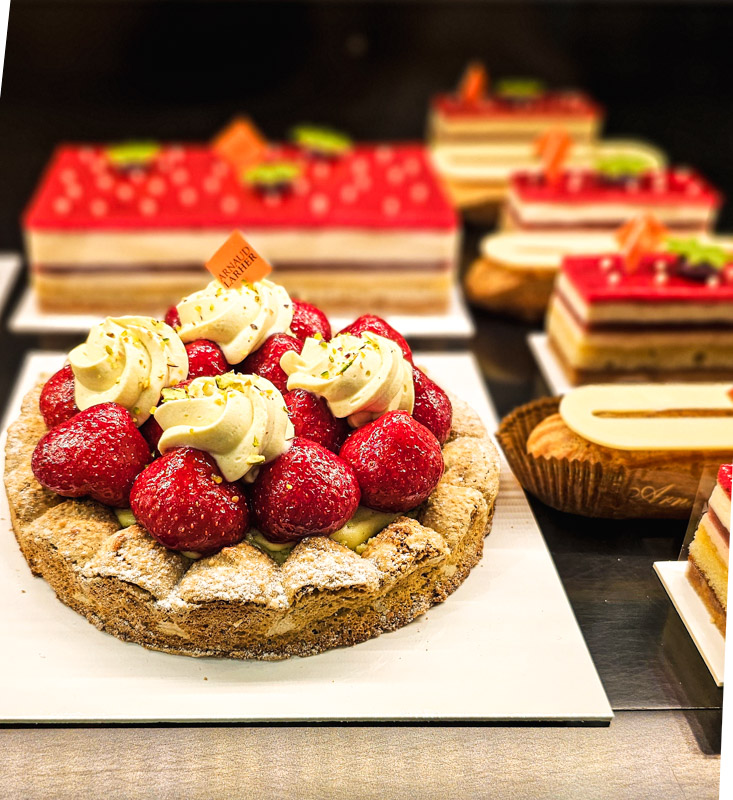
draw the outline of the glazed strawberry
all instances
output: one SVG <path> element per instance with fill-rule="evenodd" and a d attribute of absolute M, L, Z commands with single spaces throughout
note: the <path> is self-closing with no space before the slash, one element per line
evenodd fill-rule
<path fill-rule="evenodd" d="M 164 318 L 165 323 L 167 324 L 175 330 L 181 327 L 181 323 L 179 314 L 176 306 L 171 306 L 167 311 Z"/>
<path fill-rule="evenodd" d="M 162 429 L 153 416 L 150 416 L 140 428 L 140 432 L 148 443 L 151 451 L 157 454 L 158 448 L 158 443 L 163 432 Z"/>
<path fill-rule="evenodd" d="M 66 421 L 79 412 L 75 402 L 74 389 L 75 385 L 73 372 L 70 365 L 66 365 L 49 379 L 42 389 L 39 400 L 39 408 L 44 421 L 49 428 Z"/>
<path fill-rule="evenodd" d="M 374 315 L 363 315 L 349 325 L 342 329 L 339 333 L 350 333 L 357 336 L 367 331 L 372 332 L 394 341 L 399 345 L 403 352 L 405 358 L 411 363 L 413 361 L 411 349 L 402 335 L 398 332 L 383 319 Z"/>
<path fill-rule="evenodd" d="M 338 452 L 350 430 L 345 420 L 336 418 L 331 414 L 326 400 L 302 389 L 296 389 L 283 395 L 290 419 L 293 424 L 296 436 L 311 440 L 334 452 Z"/>
<path fill-rule="evenodd" d="M 412 414 L 413 418 L 429 429 L 436 437 L 441 445 L 446 442 L 451 429 L 452 419 L 452 405 L 446 393 L 417 367 L 413 367 L 413 379 L 415 395 L 414 406 Z"/>
<path fill-rule="evenodd" d="M 360 502 L 360 490 L 353 470 L 335 454 L 316 443 L 297 436 L 288 451 L 262 468 L 252 487 L 252 506 L 258 529 L 272 542 L 296 541 L 310 535 L 327 535 L 341 528 L 353 515 Z"/>
<path fill-rule="evenodd" d="M 57 425 L 41 438 L 32 456 L 32 470 L 37 480 L 45 487 L 65 497 L 88 496 L 109 506 L 126 507 L 131 487 L 136 477 L 150 460 L 150 449 L 126 408 L 114 403 L 103 403 L 80 412 L 70 419 Z"/>
<path fill-rule="evenodd" d="M 230 368 L 221 350 L 214 342 L 204 339 L 200 339 L 186 344 L 185 348 L 188 355 L 189 364 L 188 369 L 188 379 L 205 376 L 215 376 L 227 372 Z"/>
<path fill-rule="evenodd" d="M 316 333 L 320 333 L 324 340 L 330 340 L 332 334 L 330 324 L 325 314 L 318 308 L 310 303 L 294 300 L 293 303 L 293 319 L 291 323 L 290 328 L 294 336 L 302 340 L 315 336 Z"/>
<path fill-rule="evenodd" d="M 202 451 L 187 447 L 170 450 L 154 461 L 137 478 L 130 494 L 130 506 L 136 518 L 154 538 L 167 548 L 197 555 L 210 555 L 227 546 L 236 544 L 243 539 L 249 524 L 249 510 L 241 486 L 224 481 L 212 457 Z"/>
<path fill-rule="evenodd" d="M 429 496 L 442 476 L 444 465 L 440 445 L 433 434 L 405 411 L 387 412 L 376 420 L 355 431 L 346 441 L 340 450 L 340 457 L 353 467 L 362 493 L 362 504 L 379 511 L 400 512 L 415 508 Z"/>
<path fill-rule="evenodd" d="M 286 334 L 278 333 L 270 336 L 259 349 L 245 359 L 241 364 L 237 366 L 236 370 L 245 374 L 257 374 L 267 379 L 277 387 L 283 393 L 287 391 L 287 375 L 280 366 L 280 358 L 285 352 L 292 351 L 300 353 L 303 347 L 303 341 Z"/>

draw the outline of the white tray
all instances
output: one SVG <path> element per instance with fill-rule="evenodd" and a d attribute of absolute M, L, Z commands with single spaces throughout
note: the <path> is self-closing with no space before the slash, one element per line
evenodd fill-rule
<path fill-rule="evenodd" d="M 470 339 L 474 334 L 475 328 L 458 287 L 453 288 L 448 312 L 442 314 L 430 315 L 384 315 L 388 322 L 407 338 L 429 338 L 436 337 L 461 340 Z M 54 313 L 41 311 L 38 307 L 34 293 L 29 287 L 22 295 L 7 324 L 12 332 L 20 334 L 86 334 L 90 327 L 101 320 L 103 315 Z M 356 318 L 357 314 L 342 316 L 331 316 L 330 320 L 334 331 L 340 330 Z"/>
<path fill-rule="evenodd" d="M 543 377 L 549 388 L 552 395 L 563 395 L 574 387 L 566 375 L 560 363 L 549 345 L 549 339 L 547 333 L 532 333 L 527 336 L 528 344 Z"/>
<path fill-rule="evenodd" d="M 453 596 L 407 627 L 361 644 L 312 657 L 272 663 L 190 658 L 153 652 L 103 634 L 58 601 L 43 580 L 32 577 L 11 533 L 4 493 L 0 505 L 0 619 L 5 657 L 0 663 L 0 721 L 110 721 L 469 720 L 602 722 L 613 717 L 610 707 L 542 537 L 518 483 L 504 465 L 496 514 L 483 559 Z M 418 354 L 415 361 L 473 405 L 492 431 L 496 418 L 471 355 Z M 34 354 L 26 361 L 11 402 L 14 416 L 22 395 L 41 372 L 57 369 L 64 358 L 58 354 Z"/>
<path fill-rule="evenodd" d="M 725 639 L 710 618 L 710 615 L 701 599 L 685 576 L 687 561 L 654 562 L 654 569 L 673 603 L 718 687 L 723 687 L 725 655 Z"/>
<path fill-rule="evenodd" d="M 0 253 L 0 313 L 2 313 L 7 299 L 14 285 L 16 277 L 20 267 L 21 261 L 18 254 L 10 253 Z"/>

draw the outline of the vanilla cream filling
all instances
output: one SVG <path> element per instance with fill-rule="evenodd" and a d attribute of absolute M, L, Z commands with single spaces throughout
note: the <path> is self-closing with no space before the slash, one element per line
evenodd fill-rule
<path fill-rule="evenodd" d="M 573 139 L 588 140 L 595 136 L 599 127 L 599 116 L 588 112 L 582 116 L 575 116 L 571 114 L 522 114 L 521 110 L 514 113 L 509 112 L 505 115 L 448 116 L 435 109 L 431 115 L 431 129 L 436 140 L 454 137 L 458 138 L 505 137 L 510 140 L 515 137 L 532 137 L 540 134 L 549 128 L 562 127 Z"/>
<path fill-rule="evenodd" d="M 113 402 L 122 405 L 130 412 L 138 426 L 146 421 L 159 400 L 163 389 L 185 380 L 188 373 L 188 357 L 182 341 L 173 329 L 163 322 L 144 316 L 126 316 L 114 318 L 110 317 L 91 328 L 86 341 L 69 352 L 69 360 L 75 379 L 75 400 L 80 411 L 102 403 Z"/>
<path fill-rule="evenodd" d="M 373 333 L 365 332 L 360 337 L 342 333 L 329 342 L 318 338 L 308 338 L 300 354 L 293 351 L 282 354 L 280 365 L 288 375 L 287 389 L 292 390 L 298 388 L 306 390 L 324 398 L 335 417 L 346 418 L 351 427 L 359 427 L 389 411 L 402 410 L 412 413 L 414 405 L 414 389 L 411 365 L 406 360 L 399 345 L 391 340 Z"/>
<path fill-rule="evenodd" d="M 485 237 L 481 243 L 481 252 L 484 257 L 509 269 L 524 270 L 534 270 L 538 269 L 557 270 L 565 256 L 573 254 L 578 255 L 610 253 L 618 251 L 618 244 L 613 233 L 558 232 L 540 233 L 527 232 L 496 233 Z"/>
<path fill-rule="evenodd" d="M 195 378 L 186 388 L 170 390 L 164 393 L 164 403 L 156 410 L 155 419 L 164 431 L 157 446 L 161 453 L 180 446 L 196 448 L 210 454 L 214 459 L 225 480 L 230 482 L 244 478 L 247 483 L 255 479 L 261 465 L 272 461 L 287 450 L 294 436 L 294 428 L 289 418 L 282 394 L 271 382 L 259 376 L 227 373 L 221 376 Z"/>
<path fill-rule="evenodd" d="M 176 306 L 181 320 L 179 335 L 183 342 L 205 339 L 215 342 L 221 349 L 229 364 L 238 364 L 247 356 L 259 348 L 270 335 L 289 332 L 293 316 L 293 304 L 286 290 L 281 286 L 266 279 L 251 284 L 245 283 L 237 288 L 227 289 L 217 281 L 212 281 L 205 288 L 186 297 Z"/>

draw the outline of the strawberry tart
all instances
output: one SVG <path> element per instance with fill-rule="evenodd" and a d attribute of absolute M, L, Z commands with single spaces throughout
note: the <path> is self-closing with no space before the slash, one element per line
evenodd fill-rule
<path fill-rule="evenodd" d="M 216 281 L 178 303 L 163 320 L 140 316 L 110 317 L 94 327 L 85 342 L 70 351 L 67 365 L 27 395 L 20 418 L 9 428 L 5 479 L 15 535 L 33 573 L 44 577 L 63 601 L 105 632 L 153 649 L 194 656 L 271 659 L 311 655 L 333 647 L 351 645 L 405 625 L 456 590 L 480 558 L 498 487 L 498 455 L 474 411 L 448 395 L 414 364 L 406 341 L 381 318 L 365 315 L 334 336 L 321 310 L 291 299 L 283 287 L 264 279 L 228 289 Z"/>
<path fill-rule="evenodd" d="M 422 146 L 413 144 L 358 145 L 324 151 L 315 149 L 312 136 L 298 145 L 268 146 L 261 163 L 244 168 L 221 155 L 221 148 L 205 145 L 59 146 L 25 213 L 24 230 L 32 282 L 39 305 L 45 310 L 70 312 L 159 313 L 182 296 L 205 285 L 204 262 L 231 229 L 246 229 L 254 246 L 276 267 L 278 280 L 292 295 L 339 313 L 362 310 L 365 303 L 383 310 L 438 313 L 447 308 L 456 273 L 459 233 L 456 218 Z"/>

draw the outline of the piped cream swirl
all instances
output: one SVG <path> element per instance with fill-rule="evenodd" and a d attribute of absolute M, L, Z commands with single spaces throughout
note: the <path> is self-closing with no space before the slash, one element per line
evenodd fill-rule
<path fill-rule="evenodd" d="M 212 281 L 203 289 L 185 297 L 176 307 L 182 324 L 178 332 L 182 341 L 189 342 L 199 339 L 207 339 L 218 344 L 229 364 L 238 364 L 247 356 L 261 346 L 271 334 L 288 332 L 293 316 L 293 303 L 284 287 L 265 279 L 254 283 L 245 283 L 239 288 L 227 289 L 217 281 Z"/>
<path fill-rule="evenodd" d="M 346 419 L 352 427 L 358 427 L 377 418 L 387 411 L 402 410 L 412 413 L 414 402 L 414 389 L 411 364 L 405 360 L 400 346 L 391 340 L 373 333 L 366 332 L 358 336 L 347 334 L 338 335 L 329 342 L 316 338 L 308 338 L 300 354 L 293 351 L 284 353 L 279 364 L 288 375 L 287 388 L 291 390 L 298 388 L 306 390 L 324 398 L 334 416 Z"/>
<path fill-rule="evenodd" d="M 272 461 L 288 449 L 294 433 L 282 395 L 271 382 L 257 375 L 242 375 L 231 372 L 220 376 L 195 378 L 187 387 L 165 391 L 164 402 L 156 411 L 155 418 L 163 430 L 158 446 L 161 453 L 179 446 L 189 446 L 206 452 L 214 458 L 225 480 L 234 481 L 242 478 L 249 483 L 254 480 L 262 464 Z"/>
<path fill-rule="evenodd" d="M 188 357 L 182 341 L 173 329 L 163 322 L 144 316 L 126 316 L 115 318 L 109 317 L 91 329 L 86 341 L 72 350 L 68 356 L 75 378 L 75 401 L 80 410 L 84 410 L 92 406 L 108 402 L 118 403 L 130 411 L 138 427 L 146 421 L 159 400 L 163 389 L 185 380 L 188 373 Z"/>

